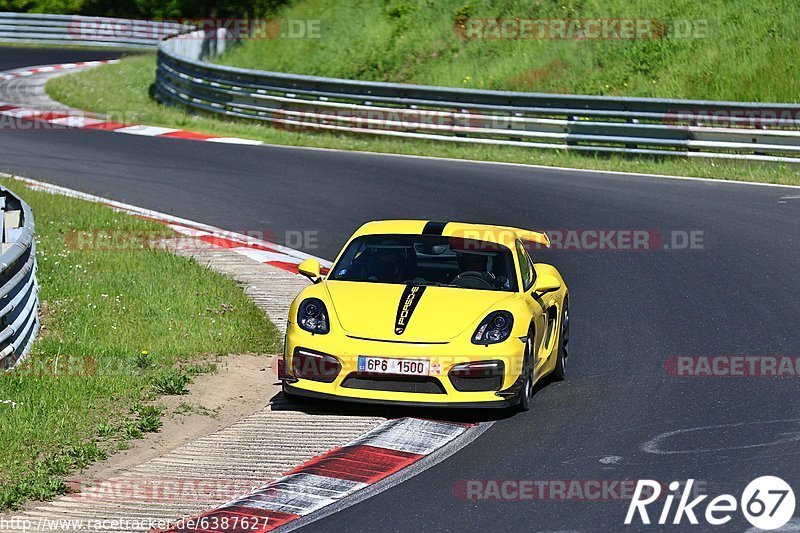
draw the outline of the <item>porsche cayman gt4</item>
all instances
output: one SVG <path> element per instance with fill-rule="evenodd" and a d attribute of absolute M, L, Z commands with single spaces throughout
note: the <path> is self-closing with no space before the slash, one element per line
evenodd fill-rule
<path fill-rule="evenodd" d="M 314 282 L 300 293 L 290 307 L 283 360 L 278 368 L 285 395 L 377 403 L 453 407 L 529 407 L 535 383 L 549 374 L 563 379 L 568 357 L 569 323 L 569 298 L 566 284 L 554 266 L 532 262 L 525 245 L 549 246 L 545 233 L 507 227 L 449 222 L 395 220 L 366 223 L 351 236 L 326 276 L 321 275 L 319 262 L 311 258 L 300 265 L 298 270 Z"/>

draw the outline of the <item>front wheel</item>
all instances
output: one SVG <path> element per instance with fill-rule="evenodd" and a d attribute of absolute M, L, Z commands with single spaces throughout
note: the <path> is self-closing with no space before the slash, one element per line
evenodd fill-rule
<path fill-rule="evenodd" d="M 534 330 L 530 329 L 527 337 L 523 362 L 522 377 L 522 385 L 519 393 L 518 408 L 521 411 L 528 411 L 530 408 L 534 390 L 533 381 L 533 360 L 534 338 Z"/>
<path fill-rule="evenodd" d="M 558 380 L 564 380 L 566 376 L 566 371 L 568 359 L 569 325 L 570 313 L 567 299 L 565 297 L 561 319 L 561 329 L 557 354 L 556 366 L 553 372 L 553 377 Z"/>

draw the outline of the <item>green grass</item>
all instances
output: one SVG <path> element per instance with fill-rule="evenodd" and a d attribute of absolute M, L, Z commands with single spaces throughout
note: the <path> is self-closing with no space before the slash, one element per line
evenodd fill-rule
<path fill-rule="evenodd" d="M 305 0 L 292 3 L 277 14 L 278 19 L 322 20 L 320 38 L 282 38 L 250 40 L 217 59 L 220 63 L 241 67 L 347 78 L 476 88 L 565 93 L 777 102 L 800 102 L 800 63 L 791 60 L 800 48 L 800 4 L 791 0 L 756 2 L 748 0 L 709 0 L 701 3 L 689 0 L 542 0 L 387 0 L 375 3 L 356 0 Z M 453 30 L 457 22 L 467 18 L 518 18 L 527 19 L 658 19 L 671 37 L 679 37 L 677 20 L 705 21 L 705 37 L 626 40 L 496 39 L 465 39 Z"/>
<path fill-rule="evenodd" d="M 190 376 L 178 369 L 170 368 L 155 376 L 153 380 L 153 387 L 158 394 L 171 395 L 183 395 L 188 393 L 188 385 L 191 381 Z"/>
<path fill-rule="evenodd" d="M 64 476 L 127 445 L 126 440 L 160 428 L 161 407 L 152 404 L 158 393 L 171 394 L 183 391 L 192 374 L 214 371 L 214 365 L 198 363 L 212 354 L 248 353 L 276 353 L 280 344 L 278 331 L 232 281 L 188 259 L 155 249 L 112 251 L 76 249 L 69 237 L 75 231 L 157 232 L 167 235 L 164 226 L 114 211 L 104 206 L 27 189 L 19 181 L 0 180 L 2 184 L 20 194 L 31 206 L 36 218 L 37 253 L 43 328 L 26 365 L 0 376 L 0 399 L 16 402 L 16 408 L 0 402 L 0 510 L 14 507 L 28 499 L 46 499 L 65 491 Z M 222 315 L 210 311 L 225 303 L 229 311 Z"/>
<path fill-rule="evenodd" d="M 788 184 L 800 184 L 800 173 L 796 167 L 777 164 L 757 164 L 726 161 L 688 160 L 677 158 L 628 158 L 620 156 L 593 156 L 559 151 L 484 145 L 460 145 L 447 143 L 406 139 L 393 139 L 326 133 L 301 133 L 272 128 L 251 122 L 221 120 L 213 117 L 188 114 L 181 109 L 163 106 L 151 98 L 151 87 L 154 82 L 155 58 L 152 54 L 125 59 L 116 65 L 107 65 L 77 74 L 55 78 L 48 82 L 47 91 L 54 98 L 75 107 L 114 115 L 130 122 L 180 128 L 211 134 L 251 138 L 274 144 L 468 159 L 590 169 L 678 175 Z"/>

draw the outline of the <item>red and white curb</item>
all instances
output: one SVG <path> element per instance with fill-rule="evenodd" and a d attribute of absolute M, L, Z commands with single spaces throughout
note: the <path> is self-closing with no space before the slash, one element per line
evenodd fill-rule
<path fill-rule="evenodd" d="M 228 144 L 251 145 L 262 145 L 263 141 L 241 138 L 210 135 L 179 129 L 137 124 L 121 123 L 99 115 L 75 109 L 46 110 L 8 102 L 0 102 L 0 129 L 16 129 L 25 130 L 36 129 L 37 123 L 41 129 L 50 129 L 65 128 L 102 130 L 131 135 L 165 138 L 172 138 Z M 7 81 L 64 71 L 84 69 L 102 65 L 118 63 L 120 60 L 103 60 L 61 64 L 32 67 L 0 73 L 0 83 Z"/>
<path fill-rule="evenodd" d="M 249 258 L 297 274 L 297 265 L 305 259 L 317 258 L 325 271 L 332 266 L 331 262 L 297 250 L 246 235 L 178 217 L 89 194 L 28 178 L 4 174 L 0 174 L 5 177 L 12 178 L 22 182 L 32 189 L 67 196 L 105 205 L 114 209 L 147 219 L 163 223 L 179 234 L 197 238 L 216 247 L 224 248 Z"/>
<path fill-rule="evenodd" d="M 40 74 L 47 74 L 60 71 L 80 69 L 94 67 L 106 64 L 114 64 L 119 62 L 119 60 L 98 60 L 96 61 L 89 61 L 70 63 L 30 67 L 0 73 L 0 82 L 20 78 L 28 77 Z"/>
<path fill-rule="evenodd" d="M 267 532 L 293 522 L 331 505 L 404 469 L 447 445 L 467 431 L 473 425 L 411 418 L 401 418 L 387 421 L 360 437 L 339 448 L 334 449 L 305 463 L 285 475 L 250 493 L 194 518 L 181 520 L 169 528 L 159 531 L 166 533 L 201 532 L 206 533 L 220 533 L 234 531 Z"/>

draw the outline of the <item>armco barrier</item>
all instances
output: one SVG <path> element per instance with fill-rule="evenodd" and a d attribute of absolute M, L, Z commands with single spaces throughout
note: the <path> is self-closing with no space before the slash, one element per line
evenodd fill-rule
<path fill-rule="evenodd" d="M 60 45 L 68 45 L 141 49 L 155 49 L 162 38 L 179 33 L 187 28 L 173 22 L 166 22 L 119 19 L 115 18 L 0 12 L 0 42 L 34 43 Z"/>
<path fill-rule="evenodd" d="M 0 187 L 0 234 L 2 238 L 0 261 L 0 341 L 0 369 L 6 369 L 12 366 L 26 353 L 33 341 L 39 328 L 38 307 L 38 285 L 36 279 L 36 271 L 34 219 L 31 209 L 26 203 L 7 189 Z"/>
<path fill-rule="evenodd" d="M 286 129 L 330 131 L 463 143 L 504 145 L 533 148 L 632 155 L 696 157 L 800 163 L 800 104 L 781 104 L 570 95 L 478 90 L 336 79 L 233 68 L 205 62 L 201 59 L 222 52 L 234 39 L 224 30 L 201 32 L 173 23 L 59 15 L 0 13 L 0 41 L 145 48 L 158 47 L 156 95 L 162 102 L 229 117 L 255 120 Z"/>
<path fill-rule="evenodd" d="M 348 80 L 241 69 L 200 61 L 201 57 L 223 49 L 231 37 L 223 32 L 208 34 L 196 32 L 166 39 L 159 44 L 156 95 L 164 103 L 235 118 L 252 119 L 288 129 L 333 131 L 467 143 L 489 144 L 608 153 L 738 159 L 800 163 L 800 105 L 655 99 L 490 91 Z"/>

